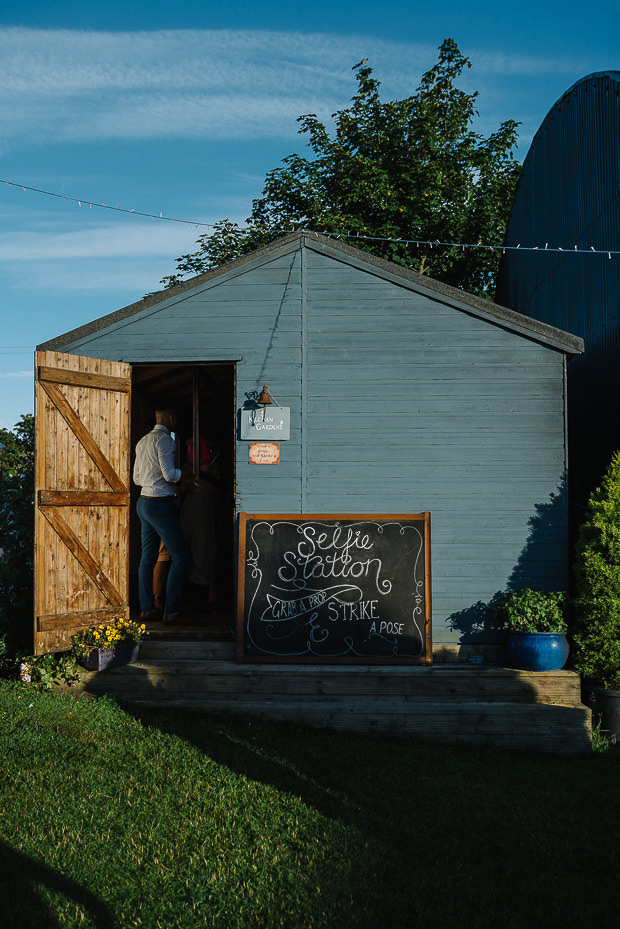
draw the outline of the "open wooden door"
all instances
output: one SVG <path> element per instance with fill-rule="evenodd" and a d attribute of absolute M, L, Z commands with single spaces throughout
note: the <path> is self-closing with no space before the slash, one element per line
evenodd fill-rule
<path fill-rule="evenodd" d="M 71 635 L 80 628 L 105 622 L 116 616 L 129 616 L 128 577 L 131 365 L 117 362 L 49 351 L 36 353 L 35 414 L 35 613 L 34 654 L 69 648 Z"/>

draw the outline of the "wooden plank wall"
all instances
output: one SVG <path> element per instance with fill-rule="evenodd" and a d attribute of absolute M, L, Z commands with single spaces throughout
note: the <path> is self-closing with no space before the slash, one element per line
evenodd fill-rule
<path fill-rule="evenodd" d="M 307 491 L 304 509 L 310 512 L 413 512 L 432 511 L 433 645 L 458 640 L 479 615 L 478 603 L 485 603 L 519 573 L 531 586 L 567 586 L 564 400 L 564 354 L 450 306 L 308 249 L 307 254 Z"/>
<path fill-rule="evenodd" d="M 291 439 L 281 444 L 280 464 L 274 467 L 249 465 L 247 440 L 237 444 L 237 510 L 255 512 L 301 512 L 301 428 L 300 409 L 301 387 L 301 255 L 299 247 L 289 247 L 263 263 L 250 263 L 241 270 L 165 302 L 127 321 L 72 344 L 68 351 L 136 362 L 161 361 L 237 361 L 237 409 L 243 404 L 246 392 L 258 389 L 267 382 L 278 401 L 291 409 Z"/>
<path fill-rule="evenodd" d="M 237 405 L 241 407 L 246 392 L 267 383 L 282 405 L 291 407 L 291 439 L 281 444 L 281 464 L 271 467 L 249 466 L 247 441 L 237 443 L 237 509 L 252 512 L 432 512 L 432 537 L 434 645 L 459 641 L 478 616 L 478 607 L 519 575 L 521 585 L 564 587 L 567 583 L 564 389 L 565 357 L 561 352 L 379 276 L 358 261 L 325 255 L 311 242 L 302 250 L 294 243 L 72 345 L 68 351 L 130 361 L 237 361 Z"/>

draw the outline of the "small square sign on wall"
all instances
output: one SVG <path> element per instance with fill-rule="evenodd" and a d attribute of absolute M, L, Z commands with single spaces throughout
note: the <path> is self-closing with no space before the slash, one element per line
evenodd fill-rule
<path fill-rule="evenodd" d="M 290 408 L 275 406 L 267 409 L 241 409 L 239 413 L 240 417 L 240 439 L 258 440 L 271 439 L 281 441 L 290 439 Z"/>
<path fill-rule="evenodd" d="M 263 465 L 275 465 L 279 464 L 280 456 L 280 444 L 267 442 L 250 442 L 249 447 L 249 463 Z"/>

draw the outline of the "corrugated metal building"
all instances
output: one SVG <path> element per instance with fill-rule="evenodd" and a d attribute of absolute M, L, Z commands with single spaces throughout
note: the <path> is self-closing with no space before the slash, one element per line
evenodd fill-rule
<path fill-rule="evenodd" d="M 496 296 L 498 302 L 524 314 L 579 335 L 585 340 L 585 352 L 570 365 L 568 383 L 569 413 L 569 455 L 571 467 L 571 500 L 575 502 L 575 522 L 580 522 L 581 507 L 609 463 L 612 454 L 620 445 L 620 71 L 592 73 L 574 84 L 550 110 L 531 144 L 517 189 L 506 236 L 506 245 L 539 249 L 535 251 L 509 251 L 502 257 Z M 574 254 L 575 248 L 602 250 L 604 255 Z M 573 254 L 545 253 L 545 247 L 562 249 Z"/>
<path fill-rule="evenodd" d="M 233 527 L 235 513 L 432 513 L 433 651 L 456 657 L 464 643 L 492 643 L 497 640 L 483 628 L 487 602 L 506 585 L 564 588 L 567 581 L 567 546 L 565 374 L 568 358 L 582 350 L 581 339 L 317 234 L 295 233 L 238 260 L 141 301 L 39 346 L 48 365 L 54 351 L 130 364 L 133 444 L 151 423 L 154 405 L 162 397 L 177 404 L 181 432 L 192 435 L 193 402 L 221 451 L 221 479 Z M 248 396 L 265 384 L 290 414 L 290 439 L 280 442 L 280 464 L 265 468 L 248 463 L 248 443 L 239 437 L 238 415 Z M 93 598 L 79 607 L 67 587 L 67 602 L 55 604 L 58 617 L 98 607 Z M 235 564 L 233 532 L 220 543 L 221 568 Z M 86 375 L 76 379 L 75 398 L 89 386 Z M 42 578 L 56 569 L 52 551 L 49 568 L 42 567 Z"/>

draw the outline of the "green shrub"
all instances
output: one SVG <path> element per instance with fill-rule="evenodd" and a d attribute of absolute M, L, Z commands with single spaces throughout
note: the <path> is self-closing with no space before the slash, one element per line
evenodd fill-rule
<path fill-rule="evenodd" d="M 546 632 L 565 633 L 567 629 L 565 613 L 566 607 L 566 593 L 561 591 L 553 592 L 527 588 L 520 590 L 511 590 L 506 593 L 495 608 L 495 612 L 505 628 L 516 631 L 533 632 Z"/>
<path fill-rule="evenodd" d="M 620 689 L 620 452 L 616 452 L 600 487 L 593 492 L 589 500 L 586 518 L 581 528 L 576 548 L 575 576 L 577 596 L 575 602 L 575 625 L 573 639 L 573 662 L 585 679 L 611 689 Z"/>
<path fill-rule="evenodd" d="M 66 683 L 70 685 L 80 680 L 79 672 L 76 661 L 71 655 L 49 653 L 42 655 L 25 657 L 19 663 L 19 678 L 22 682 L 34 685 L 39 689 L 50 690 L 54 684 Z"/>
<path fill-rule="evenodd" d="M 0 636 L 4 636 L 7 650 L 31 649 L 33 607 L 34 517 L 34 419 L 32 415 L 23 416 L 13 431 L 0 428 Z"/>

